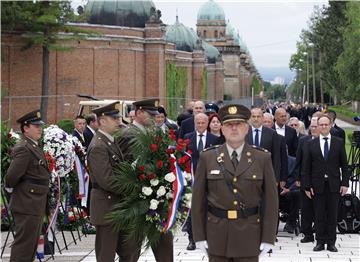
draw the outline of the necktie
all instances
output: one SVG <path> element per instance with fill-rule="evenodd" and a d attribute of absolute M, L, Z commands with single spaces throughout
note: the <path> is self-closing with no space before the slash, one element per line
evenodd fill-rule
<path fill-rule="evenodd" d="M 260 146 L 259 139 L 259 129 L 255 129 L 256 134 L 255 135 L 255 140 L 254 143 L 255 141 L 255 146 L 259 147 Z"/>
<path fill-rule="evenodd" d="M 199 139 L 198 148 L 198 152 L 201 152 L 202 151 L 204 147 L 202 138 L 203 136 L 203 134 L 199 134 Z"/>
<path fill-rule="evenodd" d="M 231 157 L 232 155 L 231 161 L 235 169 L 236 169 L 236 168 L 238 164 L 238 157 L 237 159 L 238 155 L 237 153 L 235 150 L 233 151 Z"/>
<path fill-rule="evenodd" d="M 328 138 L 326 137 L 322 138 L 325 140 L 324 147 L 324 159 L 327 160 L 329 152 Z"/>

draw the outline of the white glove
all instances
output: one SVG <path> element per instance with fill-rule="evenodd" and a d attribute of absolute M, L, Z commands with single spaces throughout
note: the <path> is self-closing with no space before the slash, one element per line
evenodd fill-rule
<path fill-rule="evenodd" d="M 207 248 L 208 250 L 208 244 L 206 240 L 202 240 L 204 241 L 199 241 L 195 243 L 197 248 L 199 248 L 204 254 L 208 255 Z"/>
<path fill-rule="evenodd" d="M 259 249 L 260 249 L 261 253 L 260 251 L 259 257 L 266 256 L 269 251 L 273 248 L 274 248 L 274 245 L 267 243 L 262 242 Z"/>

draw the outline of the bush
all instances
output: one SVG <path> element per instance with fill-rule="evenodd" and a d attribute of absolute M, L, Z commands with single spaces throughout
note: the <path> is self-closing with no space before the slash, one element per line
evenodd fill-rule
<path fill-rule="evenodd" d="M 72 134 L 72 133 L 74 129 L 74 121 L 71 119 L 61 119 L 63 120 L 59 120 L 57 124 L 59 128 L 63 129 L 66 133 L 71 134 Z"/>

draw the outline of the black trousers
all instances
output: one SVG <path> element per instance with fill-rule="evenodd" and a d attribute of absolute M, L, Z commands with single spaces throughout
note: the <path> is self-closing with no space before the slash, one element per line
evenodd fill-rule
<path fill-rule="evenodd" d="M 300 191 L 296 190 L 297 191 L 291 191 L 284 196 L 285 197 L 288 208 L 288 212 L 289 216 L 288 215 L 287 223 L 295 227 L 299 218 L 300 200 Z"/>
<path fill-rule="evenodd" d="M 194 241 L 193 238 L 192 226 L 191 217 L 191 210 L 190 212 L 186 222 L 186 230 L 188 234 L 188 238 L 190 242 L 193 242 Z"/>
<path fill-rule="evenodd" d="M 319 243 L 331 245 L 335 244 L 336 240 L 336 231 L 337 221 L 338 205 L 340 197 L 340 192 L 330 192 L 328 182 L 325 182 L 324 189 L 323 193 L 319 194 L 320 193 L 315 193 L 314 197 L 315 219 L 315 225 L 316 239 Z"/>
<path fill-rule="evenodd" d="M 300 190 L 301 208 L 301 232 L 306 236 L 313 236 L 313 231 L 312 227 L 314 220 L 314 204 L 313 199 L 308 198 L 306 195 L 304 190 Z"/>

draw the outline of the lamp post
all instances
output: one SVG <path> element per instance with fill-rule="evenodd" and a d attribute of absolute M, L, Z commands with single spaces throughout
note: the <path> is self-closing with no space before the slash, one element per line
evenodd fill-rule
<path fill-rule="evenodd" d="M 307 66 L 307 75 L 306 79 L 307 77 L 306 92 L 306 101 L 310 102 L 309 101 L 309 57 L 307 52 L 302 53 L 305 55 L 306 55 L 307 59 L 306 68 Z"/>
<path fill-rule="evenodd" d="M 309 43 L 309 47 L 311 47 L 312 51 L 312 70 L 313 86 L 313 103 L 316 103 L 316 88 L 315 84 L 316 80 L 315 74 L 315 70 L 314 53 L 314 45 L 313 43 Z"/>

